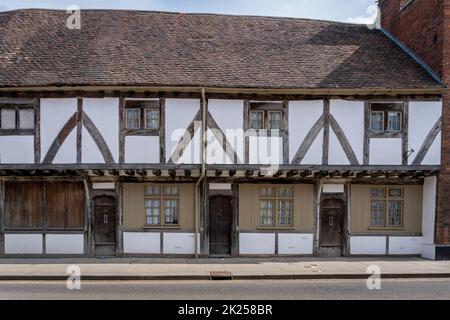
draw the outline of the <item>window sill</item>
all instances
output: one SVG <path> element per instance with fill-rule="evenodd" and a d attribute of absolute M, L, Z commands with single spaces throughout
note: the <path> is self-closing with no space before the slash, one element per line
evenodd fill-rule
<path fill-rule="evenodd" d="M 405 231 L 405 227 L 369 227 L 368 230 L 387 231 Z"/>
<path fill-rule="evenodd" d="M 177 230 L 182 228 L 179 226 L 157 226 L 145 225 L 141 228 L 146 229 L 168 229 Z"/>
<path fill-rule="evenodd" d="M 268 231 L 272 230 L 276 231 L 278 230 L 282 230 L 286 231 L 295 230 L 295 228 L 293 227 L 257 227 L 257 230 L 266 230 L 264 231 L 270 230 Z"/>

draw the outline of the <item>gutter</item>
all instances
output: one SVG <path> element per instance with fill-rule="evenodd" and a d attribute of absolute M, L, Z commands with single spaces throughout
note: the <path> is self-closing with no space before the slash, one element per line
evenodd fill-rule
<path fill-rule="evenodd" d="M 202 124 L 201 128 L 202 132 L 201 137 L 201 170 L 200 175 L 195 185 L 195 258 L 199 258 L 199 231 L 200 227 L 199 225 L 201 208 L 200 207 L 200 187 L 206 175 L 206 108 L 207 104 L 206 99 L 206 92 L 205 88 L 201 88 L 201 98 Z"/>

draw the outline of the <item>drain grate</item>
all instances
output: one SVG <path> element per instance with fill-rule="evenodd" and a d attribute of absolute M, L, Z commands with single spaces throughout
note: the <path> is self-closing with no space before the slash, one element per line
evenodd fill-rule
<path fill-rule="evenodd" d="M 210 280 L 218 281 L 233 280 L 233 277 L 231 272 L 210 272 Z"/>

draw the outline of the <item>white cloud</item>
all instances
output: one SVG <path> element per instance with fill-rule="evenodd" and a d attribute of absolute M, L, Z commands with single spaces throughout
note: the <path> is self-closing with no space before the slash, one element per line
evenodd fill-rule
<path fill-rule="evenodd" d="M 367 8 L 366 12 L 367 16 L 363 16 L 351 17 L 346 20 L 351 23 L 361 24 L 365 24 L 369 25 L 370 24 L 374 24 L 377 18 L 379 13 L 379 9 L 377 5 L 372 5 Z"/>

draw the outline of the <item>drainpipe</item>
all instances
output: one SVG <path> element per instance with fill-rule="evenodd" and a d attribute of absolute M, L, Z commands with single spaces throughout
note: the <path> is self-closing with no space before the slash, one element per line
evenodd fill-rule
<path fill-rule="evenodd" d="M 200 205 L 200 192 L 199 188 L 206 175 L 206 106 L 207 106 L 205 90 L 203 87 L 201 90 L 201 100 L 202 124 L 201 129 L 202 131 L 200 144 L 201 152 L 201 170 L 200 175 L 196 183 L 195 188 L 195 258 L 199 258 L 199 225 L 201 208 Z"/>

